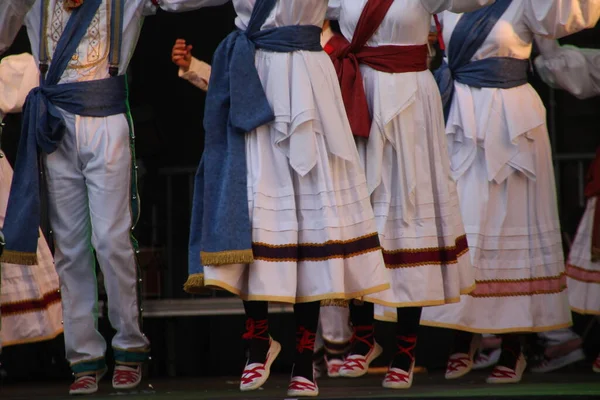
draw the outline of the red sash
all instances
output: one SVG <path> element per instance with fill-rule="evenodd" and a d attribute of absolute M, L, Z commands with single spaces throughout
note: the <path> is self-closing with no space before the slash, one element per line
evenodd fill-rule
<path fill-rule="evenodd" d="M 362 12 L 356 27 L 351 44 L 342 35 L 335 35 L 326 46 L 335 67 L 340 83 L 344 103 L 353 134 L 362 137 L 368 137 L 372 123 L 359 65 L 364 64 L 376 70 L 389 73 L 395 73 L 414 72 L 427 70 L 427 45 L 365 47 L 366 43 L 378 29 L 394 0 L 368 0 Z"/>

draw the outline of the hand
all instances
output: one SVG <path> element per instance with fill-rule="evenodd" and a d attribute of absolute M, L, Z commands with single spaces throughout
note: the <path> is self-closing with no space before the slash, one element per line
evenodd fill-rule
<path fill-rule="evenodd" d="M 437 32 L 430 32 L 428 36 L 428 40 L 429 44 L 433 46 L 434 45 L 438 42 L 438 36 Z"/>
<path fill-rule="evenodd" d="M 191 45 L 186 45 L 186 41 L 183 39 L 177 39 L 174 46 L 172 50 L 172 62 L 181 68 L 185 73 L 189 70 L 191 63 L 192 57 L 191 53 L 192 47 Z"/>

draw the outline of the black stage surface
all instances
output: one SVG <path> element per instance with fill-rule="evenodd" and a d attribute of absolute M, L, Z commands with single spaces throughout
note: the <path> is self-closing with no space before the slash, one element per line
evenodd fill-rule
<path fill-rule="evenodd" d="M 390 399 L 394 398 L 411 399 L 467 399 L 471 400 L 484 399 L 520 400 L 551 399 L 600 399 L 600 376 L 587 368 L 547 374 L 526 374 L 521 384 L 501 385 L 489 385 L 484 382 L 489 371 L 478 371 L 456 381 L 446 381 L 441 372 L 417 374 L 412 389 L 400 391 L 389 390 L 381 388 L 382 375 L 372 375 L 357 379 L 333 379 L 323 378 L 319 380 L 320 392 L 319 399 Z M 242 394 L 238 388 L 238 378 L 206 378 L 192 379 L 186 378 L 162 380 L 158 379 L 145 380 L 138 391 L 118 393 L 113 390 L 110 384 L 110 379 L 105 378 L 98 393 L 89 397 L 94 400 L 115 400 L 120 398 L 135 400 L 187 400 L 262 399 L 266 400 L 287 399 L 286 390 L 289 377 L 284 375 L 277 375 L 271 377 L 262 390 Z M 49 400 L 74 399 L 66 393 L 68 382 L 52 383 L 13 384 L 0 387 L 0 400 L 14 399 L 22 400 L 36 399 Z"/>

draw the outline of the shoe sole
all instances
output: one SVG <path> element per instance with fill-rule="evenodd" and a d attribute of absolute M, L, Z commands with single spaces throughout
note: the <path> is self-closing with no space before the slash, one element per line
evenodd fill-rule
<path fill-rule="evenodd" d="M 517 370 L 515 371 L 517 376 L 514 378 L 495 378 L 489 377 L 486 379 L 486 383 L 491 384 L 502 384 L 519 383 L 522 379 L 523 374 L 527 366 L 527 363 L 523 355 L 520 356 L 524 358 L 518 360 L 517 366 Z"/>
<path fill-rule="evenodd" d="M 240 391 L 250 391 L 255 390 L 261 387 L 268 379 L 270 375 L 270 369 L 272 364 L 278 356 L 281 350 L 281 346 L 279 342 L 272 340 L 271 347 L 268 352 L 273 355 L 269 358 L 265 364 L 265 375 L 254 383 L 250 386 L 240 386 Z"/>
<path fill-rule="evenodd" d="M 578 349 L 562 357 L 554 359 L 559 361 L 551 367 L 531 368 L 531 371 L 535 373 L 545 373 L 554 371 L 565 367 L 572 364 L 586 359 L 585 354 L 582 349 Z"/>
<path fill-rule="evenodd" d="M 287 392 L 287 396 L 290 397 L 316 397 L 320 394 L 318 390 L 313 392 L 292 390 Z"/>
<path fill-rule="evenodd" d="M 367 358 L 367 362 L 364 370 L 349 370 L 346 372 L 343 368 L 340 368 L 339 376 L 346 378 L 356 378 L 361 377 L 367 374 L 369 369 L 369 365 L 382 354 L 383 350 L 379 344 L 375 342 L 374 346 L 371 353 Z"/>
<path fill-rule="evenodd" d="M 71 391 L 70 389 L 69 393 L 71 395 L 86 395 L 95 393 L 98 391 L 98 387 L 94 388 L 96 389 L 88 389 Z"/>
<path fill-rule="evenodd" d="M 385 377 L 383 383 L 382 381 L 382 386 L 383 388 L 400 390 L 404 389 L 408 389 L 412 387 L 413 380 L 414 376 L 414 362 L 411 366 L 411 371 L 409 376 L 409 380 L 408 382 L 403 384 L 401 383 L 386 383 L 385 379 Z"/>
<path fill-rule="evenodd" d="M 470 366 L 456 373 L 445 374 L 445 379 L 449 380 L 458 379 L 466 375 L 473 370 L 474 362 L 474 357 L 477 350 L 480 346 L 481 340 L 481 336 L 477 335 L 473 337 L 471 342 L 468 356 L 470 360 Z"/>

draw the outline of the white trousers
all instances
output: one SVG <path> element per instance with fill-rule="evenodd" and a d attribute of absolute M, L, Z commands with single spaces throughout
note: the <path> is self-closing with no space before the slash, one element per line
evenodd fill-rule
<path fill-rule="evenodd" d="M 568 328 L 562 328 L 564 329 L 559 329 L 551 331 L 542 332 L 538 333 L 538 336 L 546 340 L 549 346 L 561 344 L 574 339 L 578 339 L 579 335 L 572 330 Z"/>
<path fill-rule="evenodd" d="M 149 342 L 141 331 L 141 313 L 139 293 L 140 279 L 132 235 L 139 208 L 132 157 L 133 140 L 126 115 L 121 114 L 102 118 L 82 117 L 63 112 L 68 129 L 58 149 L 44 158 L 48 184 L 50 221 L 56 245 L 55 262 L 61 285 L 66 356 L 74 372 L 79 373 L 94 371 L 103 368 L 106 342 L 97 329 L 98 305 L 94 250 L 101 269 L 108 298 L 108 317 L 116 333 L 112 341 L 116 362 L 144 361 Z"/>
<path fill-rule="evenodd" d="M 352 329 L 349 320 L 349 307 L 327 306 L 321 306 L 320 313 L 319 324 L 315 346 L 316 351 L 324 347 L 329 354 L 340 354 L 345 353 L 352 337 Z"/>

